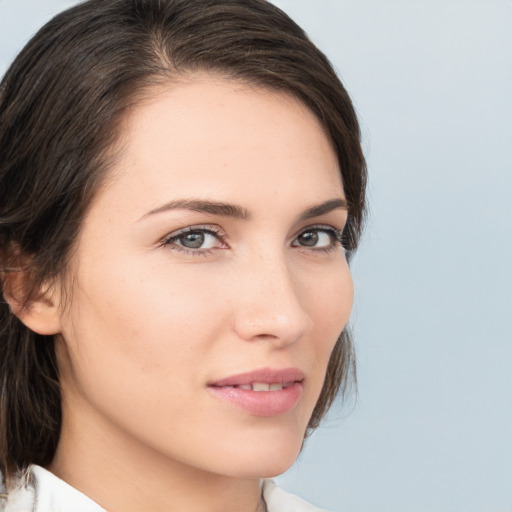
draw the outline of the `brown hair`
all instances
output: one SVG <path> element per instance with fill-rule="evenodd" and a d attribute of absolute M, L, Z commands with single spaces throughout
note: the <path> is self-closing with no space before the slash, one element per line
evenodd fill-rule
<path fill-rule="evenodd" d="M 211 71 L 236 80 L 286 92 L 301 100 L 320 120 L 336 149 L 349 208 L 349 219 L 344 235 L 346 243 L 355 250 L 364 218 L 366 172 L 357 119 L 351 101 L 327 59 L 289 17 L 266 0 L 88 0 L 60 14 L 41 29 L 24 48 L 5 75 L 0 87 L 0 265 L 2 294 L 6 273 L 24 270 L 30 277 L 26 298 L 45 281 L 65 271 L 66 264 L 90 201 L 101 185 L 111 162 L 107 152 L 116 141 L 122 116 L 149 87 L 197 70 Z M 3 299 L 0 303 L 0 471 L 7 475 L 32 463 L 48 465 L 53 458 L 60 434 L 61 414 L 59 379 L 53 337 L 36 334 L 24 326 Z M 352 341 L 345 329 L 332 353 L 323 390 L 308 426 L 315 429 L 339 392 L 344 391 L 354 365 Z"/>

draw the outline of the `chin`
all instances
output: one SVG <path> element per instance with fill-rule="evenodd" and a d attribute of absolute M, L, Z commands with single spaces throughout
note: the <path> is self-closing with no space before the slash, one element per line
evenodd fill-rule
<path fill-rule="evenodd" d="M 278 459 L 270 457 L 266 460 L 251 461 L 251 463 L 246 465 L 241 465 L 234 469 L 230 476 L 247 479 L 263 479 L 276 477 L 286 472 L 293 464 L 298 456 L 294 456 L 286 459 L 282 458 Z"/>
<path fill-rule="evenodd" d="M 301 450 L 303 443 L 303 439 L 302 435 L 299 440 L 292 435 L 285 439 L 277 435 L 273 441 L 269 441 L 267 437 L 263 436 L 259 442 L 253 442 L 248 449 L 247 445 L 238 451 L 230 461 L 225 457 L 225 462 L 232 462 L 231 468 L 226 468 L 227 472 L 237 477 L 254 479 L 271 478 L 280 475 L 289 469 L 295 462 Z"/>

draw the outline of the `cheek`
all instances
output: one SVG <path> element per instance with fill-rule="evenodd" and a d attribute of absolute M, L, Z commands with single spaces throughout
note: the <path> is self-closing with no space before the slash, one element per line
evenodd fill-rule
<path fill-rule="evenodd" d="M 303 285 L 304 299 L 313 322 L 312 342 L 301 348 L 309 351 L 309 359 L 315 362 L 316 390 L 315 402 L 320 393 L 333 349 L 341 333 L 347 324 L 352 309 L 354 293 L 352 277 L 348 265 L 344 262 L 329 266 L 314 275 L 310 274 L 304 277 Z"/>
<path fill-rule="evenodd" d="M 324 334 L 326 339 L 335 341 L 347 323 L 352 309 L 354 294 L 353 283 L 350 271 L 347 264 L 343 263 L 328 268 L 320 275 L 310 277 L 304 291 L 305 300 L 308 304 L 315 324 L 317 335 Z M 327 342 L 326 349 L 331 345 Z"/>
<path fill-rule="evenodd" d="M 225 319 L 227 307 L 221 283 L 218 278 L 209 278 L 198 268 L 186 271 L 179 266 L 165 265 L 140 265 L 135 261 L 119 261 L 110 265 L 103 264 L 101 268 L 84 265 L 77 277 L 77 284 L 63 333 L 67 343 L 75 378 L 92 389 L 98 386 L 114 390 L 118 393 L 134 392 L 143 395 L 143 390 L 149 394 L 162 389 L 184 389 L 190 380 L 201 377 L 200 362 L 212 356 L 216 340 L 221 339 L 228 323 Z"/>
<path fill-rule="evenodd" d="M 72 301 L 64 334 L 67 352 L 60 362 L 63 386 L 75 407 L 98 411 L 101 417 L 151 441 L 151 436 L 160 439 L 152 425 L 176 426 L 177 418 L 194 418 L 195 411 L 188 406 L 201 388 L 205 361 L 211 356 L 213 341 L 218 334 L 214 320 L 220 309 L 203 293 L 199 293 L 189 277 L 182 282 L 183 273 L 177 273 L 171 281 L 161 275 L 155 280 L 142 276 L 137 279 L 122 279 L 127 269 L 123 267 L 109 273 L 89 272 L 84 275 Z"/>

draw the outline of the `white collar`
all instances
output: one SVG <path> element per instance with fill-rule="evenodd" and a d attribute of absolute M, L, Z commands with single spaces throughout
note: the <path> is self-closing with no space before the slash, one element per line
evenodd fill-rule
<path fill-rule="evenodd" d="M 31 465 L 26 477 L 10 493 L 4 509 L 0 505 L 1 512 L 107 512 L 102 507 L 82 493 L 59 478 L 52 473 L 37 465 Z M 262 486 L 264 498 L 269 512 L 322 512 L 322 511 L 299 498 L 286 492 L 280 488 L 271 480 L 263 480 Z"/>

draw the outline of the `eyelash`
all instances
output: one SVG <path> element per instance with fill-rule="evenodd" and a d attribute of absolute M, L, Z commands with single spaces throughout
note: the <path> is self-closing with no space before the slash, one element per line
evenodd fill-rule
<path fill-rule="evenodd" d="M 195 256 L 208 256 L 216 249 L 203 249 L 199 248 L 195 249 L 187 248 L 176 243 L 180 238 L 189 233 L 200 233 L 210 235 L 214 237 L 222 243 L 225 244 L 226 237 L 220 228 L 214 225 L 201 225 L 197 226 L 191 226 L 172 233 L 160 241 L 160 245 L 185 254 Z M 311 247 L 299 245 L 293 247 L 297 247 L 318 253 L 329 253 L 335 250 L 336 246 L 341 246 L 347 251 L 344 241 L 344 232 L 327 225 L 313 225 L 306 228 L 301 231 L 295 236 L 294 241 L 304 234 L 310 232 L 324 233 L 328 234 L 331 239 L 331 244 L 325 247 Z"/>

